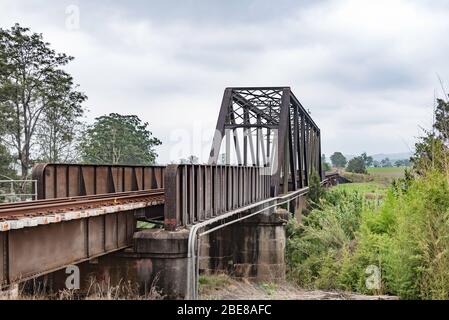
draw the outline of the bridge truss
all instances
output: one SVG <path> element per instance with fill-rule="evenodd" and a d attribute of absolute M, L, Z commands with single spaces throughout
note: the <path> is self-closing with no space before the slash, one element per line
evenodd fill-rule
<path fill-rule="evenodd" d="M 236 87 L 225 89 L 209 159 L 209 164 L 215 165 L 219 163 L 228 165 L 232 162 L 240 166 L 260 166 L 268 168 L 267 174 L 271 175 L 271 197 L 308 186 L 310 175 L 315 171 L 323 181 L 321 162 L 321 141 L 320 130 L 311 117 L 295 96 L 289 87 Z M 226 140 L 223 147 L 222 140 Z"/>

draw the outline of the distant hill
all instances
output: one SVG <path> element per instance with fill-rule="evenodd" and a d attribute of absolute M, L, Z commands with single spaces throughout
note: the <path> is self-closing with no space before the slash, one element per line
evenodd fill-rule
<path fill-rule="evenodd" d="M 382 154 L 378 154 L 372 155 L 374 161 L 375 160 L 380 161 L 388 157 L 391 161 L 398 160 L 409 159 L 412 155 L 412 153 L 410 152 L 406 152 L 404 153 L 400 153 Z"/>
<path fill-rule="evenodd" d="M 412 153 L 410 152 L 404 152 L 402 153 L 383 153 L 371 155 L 369 156 L 373 157 L 374 162 L 375 161 L 380 161 L 388 157 L 391 161 L 399 160 L 408 159 L 411 157 Z M 355 157 L 354 155 L 345 155 L 348 161 L 349 160 Z"/>

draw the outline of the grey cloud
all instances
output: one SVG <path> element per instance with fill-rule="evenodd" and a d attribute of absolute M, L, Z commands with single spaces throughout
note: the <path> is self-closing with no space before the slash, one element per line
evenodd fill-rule
<path fill-rule="evenodd" d="M 264 0 L 200 1 L 101 1 L 65 0 L 58 2 L 0 0 L 0 6 L 6 9 L 0 12 L 1 27 L 8 27 L 17 21 L 43 34 L 53 47 L 77 57 L 68 69 L 89 97 L 90 118 L 109 112 L 133 113 L 150 122 L 153 133 L 163 139 L 164 145 L 158 148 L 161 162 L 170 161 L 170 133 L 175 129 L 191 130 L 192 123 L 201 120 L 205 133 L 213 131 L 223 90 L 226 86 L 261 85 L 290 85 L 323 130 L 323 152 L 330 153 L 338 149 L 349 154 L 405 151 L 419 133 L 419 125 L 427 126 L 431 118 L 433 93 L 438 84 L 436 72 L 449 82 L 449 63 L 446 57 L 449 44 L 446 39 L 449 29 L 449 5 L 444 1 L 364 1 L 355 0 L 325 1 Z M 64 25 L 65 7 L 70 4 L 79 5 L 81 15 L 81 29 L 74 32 L 67 31 Z"/>

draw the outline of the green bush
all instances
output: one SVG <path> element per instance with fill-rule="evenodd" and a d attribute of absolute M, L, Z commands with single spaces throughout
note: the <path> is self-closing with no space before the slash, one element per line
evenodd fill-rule
<path fill-rule="evenodd" d="M 317 208 L 311 211 L 301 224 L 289 222 L 287 253 L 290 275 L 298 284 L 310 288 L 335 289 L 357 291 L 362 293 L 375 294 L 383 293 L 396 295 L 406 299 L 449 299 L 449 181 L 443 173 L 430 172 L 407 183 L 407 188 L 399 188 L 393 185 L 388 191 L 383 203 L 378 207 L 357 192 L 351 192 L 332 190 L 325 195 Z M 371 265 L 377 266 L 381 269 L 382 285 L 378 290 L 371 290 L 366 287 L 366 268 Z"/>
<path fill-rule="evenodd" d="M 350 245 L 355 236 L 355 232 L 359 227 L 361 214 L 366 201 L 359 193 L 349 193 L 345 191 L 333 190 L 325 194 L 318 208 L 313 209 L 308 216 L 304 217 L 303 221 L 300 225 L 294 220 L 290 221 L 287 228 L 288 239 L 287 246 L 287 259 L 289 263 L 290 276 L 299 284 L 305 287 L 317 287 L 325 289 L 329 289 L 337 285 L 335 281 L 339 266 L 340 257 L 342 249 Z"/>

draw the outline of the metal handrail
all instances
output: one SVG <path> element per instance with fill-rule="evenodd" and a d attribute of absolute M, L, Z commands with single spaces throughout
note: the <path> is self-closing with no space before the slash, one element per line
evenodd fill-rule
<path fill-rule="evenodd" d="M 37 180 L 26 180 L 20 179 L 16 180 L 11 179 L 7 180 L 0 180 L 0 185 L 3 184 L 9 184 L 10 193 L 0 193 L 0 198 L 7 199 L 13 199 L 13 201 L 9 201 L 12 202 L 17 202 L 15 201 L 14 201 L 14 197 L 19 201 L 23 199 L 24 198 L 31 197 L 31 200 L 36 200 L 37 198 Z M 24 184 L 27 183 L 31 183 L 32 187 L 33 193 L 17 193 L 15 190 L 14 185 L 17 184 Z"/>

